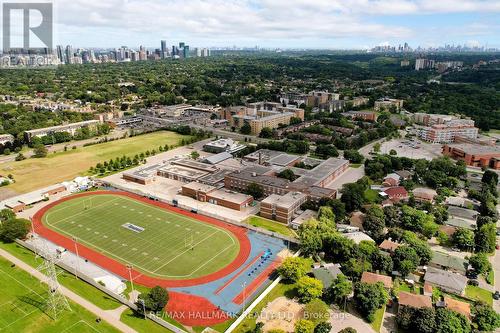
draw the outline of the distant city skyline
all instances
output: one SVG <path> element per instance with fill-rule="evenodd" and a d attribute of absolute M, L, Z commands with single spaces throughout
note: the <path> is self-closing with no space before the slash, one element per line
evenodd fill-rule
<path fill-rule="evenodd" d="M 384 44 L 398 45 L 399 41 L 405 41 L 414 46 L 431 47 L 447 44 L 458 44 L 472 46 L 479 45 L 500 48 L 500 2 L 489 0 L 443 0 L 439 1 L 425 0 L 319 0 L 315 1 L 295 0 L 242 0 L 238 1 L 208 0 L 111 0 L 104 2 L 76 0 L 59 0 L 54 3 L 56 9 L 54 44 L 70 44 L 80 47 L 94 47 L 111 48 L 123 45 L 143 45 L 157 48 L 158 40 L 166 40 L 169 46 L 185 40 L 198 47 L 227 47 L 231 46 L 273 48 L 336 49 L 365 49 Z"/>

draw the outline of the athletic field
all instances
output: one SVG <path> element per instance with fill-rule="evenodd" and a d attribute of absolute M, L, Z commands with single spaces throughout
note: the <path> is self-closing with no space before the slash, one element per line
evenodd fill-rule
<path fill-rule="evenodd" d="M 110 193 L 94 195 L 75 196 L 59 203 L 47 210 L 42 218 L 43 225 L 69 238 L 76 237 L 77 242 L 97 251 L 124 264 L 130 264 L 135 269 L 149 276 L 171 280 L 193 279 L 219 271 L 233 261 L 239 253 L 240 245 L 235 235 L 224 228 L 189 217 L 130 197 Z"/>
<path fill-rule="evenodd" d="M 1 288 L 0 299 L 0 332 L 12 333 L 16 332 L 49 333 L 116 333 L 119 331 L 105 322 L 95 323 L 95 316 L 78 305 L 70 302 L 71 311 L 63 311 L 55 322 L 47 314 L 46 302 L 48 291 L 47 286 L 27 273 L 16 267 L 12 267 L 11 263 L 0 257 L 0 284 Z"/>

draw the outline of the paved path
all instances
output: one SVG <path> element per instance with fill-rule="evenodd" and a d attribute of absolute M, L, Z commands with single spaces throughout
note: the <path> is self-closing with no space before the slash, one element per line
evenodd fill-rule
<path fill-rule="evenodd" d="M 63 286 L 61 286 L 61 291 L 67 298 L 80 305 L 86 309 L 107 322 L 122 332 L 127 333 L 138 333 L 134 329 L 123 323 L 116 316 L 118 315 L 118 311 L 105 311 L 94 304 L 90 302 Z M 42 281 L 46 281 L 47 277 L 36 269 L 30 266 L 1 248 L 0 251 L 0 256 L 1 256 L 13 263 L 18 267 L 24 270 L 36 278 Z"/>

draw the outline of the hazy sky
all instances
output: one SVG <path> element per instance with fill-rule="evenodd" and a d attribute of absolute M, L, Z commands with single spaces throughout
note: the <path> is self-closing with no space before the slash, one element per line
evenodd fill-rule
<path fill-rule="evenodd" d="M 100 0 L 55 0 L 54 4 L 56 11 L 55 44 L 71 44 L 75 46 L 112 47 L 123 45 L 135 47 L 141 44 L 150 47 L 159 47 L 160 39 L 166 39 L 169 45 L 183 41 L 192 46 L 250 46 L 294 48 L 363 48 L 386 43 L 395 44 L 407 42 L 412 46 L 436 46 L 448 43 L 475 45 L 479 44 L 500 47 L 500 0 L 301 0 Z"/>

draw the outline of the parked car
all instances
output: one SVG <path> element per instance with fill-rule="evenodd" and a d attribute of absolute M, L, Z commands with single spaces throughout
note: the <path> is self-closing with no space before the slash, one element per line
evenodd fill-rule
<path fill-rule="evenodd" d="M 495 291 L 494 295 L 493 293 L 493 297 L 495 300 L 499 300 L 500 298 L 500 293 L 499 291 Z"/>
<path fill-rule="evenodd" d="M 495 246 L 498 251 L 500 249 L 500 245 L 499 244 L 495 244 L 497 245 Z"/>
<path fill-rule="evenodd" d="M 479 284 L 478 280 L 473 279 L 469 279 L 471 280 L 468 280 L 468 284 L 472 286 L 478 286 Z"/>
<path fill-rule="evenodd" d="M 471 270 L 470 270 L 466 272 L 466 277 L 470 279 L 477 279 L 478 275 L 475 271 Z"/>

